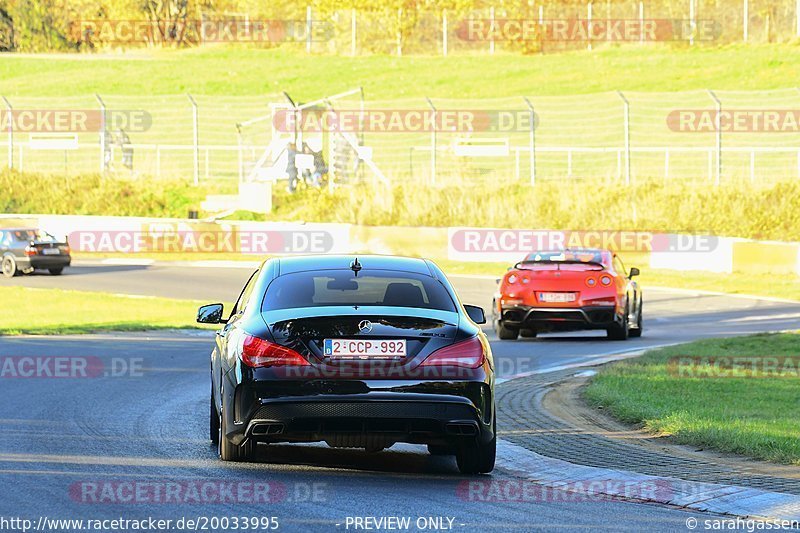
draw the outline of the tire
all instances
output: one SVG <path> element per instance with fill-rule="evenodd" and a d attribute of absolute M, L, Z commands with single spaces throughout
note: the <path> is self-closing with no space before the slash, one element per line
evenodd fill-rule
<path fill-rule="evenodd" d="M 219 418 L 219 427 L 218 448 L 219 456 L 222 461 L 239 462 L 246 462 L 253 459 L 255 448 L 255 444 L 252 440 L 248 439 L 241 445 L 236 445 L 226 437 L 222 429 L 227 427 L 227 423 L 226 411 L 223 403 L 221 416 Z"/>
<path fill-rule="evenodd" d="M 52 268 L 48 269 L 51 275 L 61 275 L 64 269 L 63 267 L 59 267 L 57 268 Z"/>
<path fill-rule="evenodd" d="M 457 452 L 453 448 L 445 445 L 428 445 L 427 448 L 430 455 L 438 456 L 449 455 L 453 455 Z"/>
<path fill-rule="evenodd" d="M 534 329 L 530 328 L 523 328 L 519 330 L 519 333 L 522 338 L 533 338 L 537 337 L 538 332 Z"/>
<path fill-rule="evenodd" d="M 607 338 L 611 340 L 627 340 L 630 333 L 628 311 L 627 305 L 623 315 L 623 320 L 622 324 L 615 324 L 607 329 Z"/>
<path fill-rule="evenodd" d="M 17 275 L 19 272 L 16 261 L 14 257 L 10 255 L 4 256 L 0 265 L 3 275 L 7 278 L 11 278 Z"/>
<path fill-rule="evenodd" d="M 641 337 L 643 332 L 643 324 L 642 305 L 640 301 L 637 317 L 637 322 L 636 327 L 630 330 L 629 335 L 630 337 L 637 338 Z"/>
<path fill-rule="evenodd" d="M 210 408 L 209 431 L 209 435 L 210 441 L 214 444 L 219 444 L 220 428 L 220 421 L 215 404 L 214 403 L 213 392 L 210 398 Z"/>
<path fill-rule="evenodd" d="M 459 448 L 456 454 L 457 465 L 461 474 L 470 475 L 482 473 L 483 474 L 489 473 L 494 469 L 496 456 L 496 434 L 488 444 L 482 444 L 476 441 L 466 444 Z"/>
<path fill-rule="evenodd" d="M 497 320 L 495 329 L 499 339 L 504 340 L 516 340 L 519 334 L 519 330 L 515 329 L 508 328 L 503 325 L 502 321 Z"/>

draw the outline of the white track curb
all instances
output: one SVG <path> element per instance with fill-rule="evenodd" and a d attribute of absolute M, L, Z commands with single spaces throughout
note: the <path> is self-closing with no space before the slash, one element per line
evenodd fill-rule
<path fill-rule="evenodd" d="M 800 496 L 737 486 L 687 481 L 675 478 L 652 476 L 628 471 L 607 469 L 573 464 L 562 460 L 546 457 L 504 440 L 498 439 L 496 466 L 516 477 L 520 477 L 544 486 L 565 490 L 578 485 L 588 486 L 590 481 L 607 480 L 631 483 L 651 483 L 669 487 L 667 491 L 655 491 L 653 498 L 646 501 L 700 511 L 743 517 L 800 521 Z M 613 484 L 596 483 L 591 486 L 600 488 L 592 494 L 603 494 L 624 499 L 624 494 L 613 489 Z"/>

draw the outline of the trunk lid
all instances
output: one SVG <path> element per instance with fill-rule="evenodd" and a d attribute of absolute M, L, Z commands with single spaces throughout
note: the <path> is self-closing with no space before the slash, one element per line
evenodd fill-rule
<path fill-rule="evenodd" d="M 522 299 L 526 305 L 536 305 L 573 306 L 582 299 L 583 293 L 600 289 L 599 278 L 606 270 L 600 266 L 596 265 L 570 264 L 543 264 L 514 270 L 505 276 L 501 289 L 502 294 L 512 299 Z M 538 297 L 536 293 L 575 293 L 574 300 L 562 302 L 552 301 L 545 301 Z M 514 279 L 514 283 L 509 282 Z"/>
<path fill-rule="evenodd" d="M 458 333 L 458 314 L 454 312 L 405 308 L 391 308 L 376 306 L 332 306 L 310 310 L 308 316 L 298 317 L 298 309 L 264 311 L 262 315 L 276 343 L 300 353 L 316 368 L 328 370 L 359 367 L 414 368 L 435 350 L 453 343 Z M 388 341 L 405 340 L 405 357 L 361 357 L 356 360 L 324 355 L 324 339 L 342 339 L 362 341 Z"/>

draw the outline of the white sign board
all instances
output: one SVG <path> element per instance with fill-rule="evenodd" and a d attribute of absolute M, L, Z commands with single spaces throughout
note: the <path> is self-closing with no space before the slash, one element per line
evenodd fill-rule
<path fill-rule="evenodd" d="M 28 145 L 29 149 L 36 150 L 77 150 L 79 147 L 77 134 L 73 133 L 30 133 Z"/>
<path fill-rule="evenodd" d="M 507 157 L 510 153 L 509 138 L 474 139 L 476 138 L 463 138 L 454 140 L 453 150 L 456 156 L 467 157 Z"/>

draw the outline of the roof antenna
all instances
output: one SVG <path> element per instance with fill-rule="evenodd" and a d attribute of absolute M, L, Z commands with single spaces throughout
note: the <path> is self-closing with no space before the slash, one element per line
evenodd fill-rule
<path fill-rule="evenodd" d="M 356 278 L 358 274 L 358 272 L 362 269 L 362 265 L 359 262 L 357 256 L 354 261 L 350 264 L 350 269 L 354 271 Z"/>

